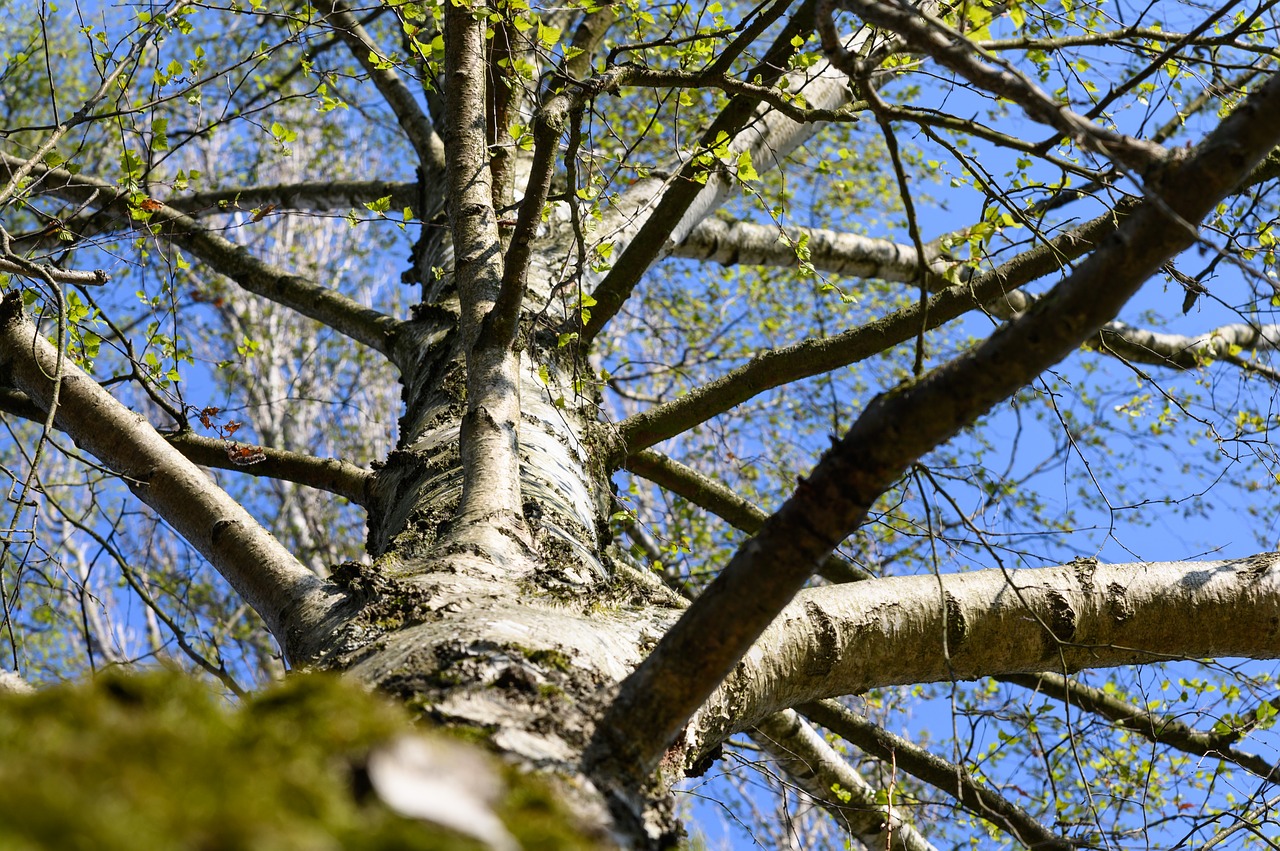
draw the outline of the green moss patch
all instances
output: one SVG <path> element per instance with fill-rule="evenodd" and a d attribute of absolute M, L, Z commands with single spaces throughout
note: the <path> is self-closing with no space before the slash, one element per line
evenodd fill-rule
<path fill-rule="evenodd" d="M 364 767 L 370 750 L 410 731 L 405 712 L 338 678 L 318 675 L 298 676 L 233 708 L 199 682 L 173 673 L 152 673 L 139 676 L 105 675 L 90 683 L 55 687 L 28 695 L 0 694 L 0 847 L 10 851 L 37 849 L 116 851 L 148 849 L 328 851 L 332 849 L 473 849 L 479 844 L 433 825 L 401 817 L 382 804 L 370 786 Z M 503 773 L 507 794 L 498 811 L 511 833 L 527 848 L 589 848 L 570 826 L 571 820 L 541 782 L 508 769 Z"/>

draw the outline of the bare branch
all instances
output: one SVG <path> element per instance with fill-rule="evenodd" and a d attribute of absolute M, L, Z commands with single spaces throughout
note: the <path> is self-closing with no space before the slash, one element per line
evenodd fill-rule
<path fill-rule="evenodd" d="M 213 565 L 262 618 L 287 654 L 291 652 L 289 631 L 303 622 L 320 620 L 332 606 L 331 595 L 322 589 L 321 580 L 292 556 L 236 502 L 210 480 L 207 475 L 168 444 L 149 424 L 119 403 L 87 375 L 64 359 L 56 423 L 82 447 L 119 475 L 136 496 L 151 507 Z M 58 354 L 25 315 L 20 291 L 14 290 L 0 300 L 0 370 L 6 370 L 37 407 L 49 408 L 53 394 Z"/>
<path fill-rule="evenodd" d="M 1072 851 L 1077 845 L 1040 824 L 1031 814 L 970 776 L 963 766 L 952 763 L 890 732 L 833 701 L 822 701 L 804 705 L 799 710 L 805 717 L 841 737 L 869 755 L 888 762 L 956 799 L 965 810 L 1009 833 L 1027 848 L 1051 851 Z"/>
<path fill-rule="evenodd" d="M 623 686 L 597 732 L 597 743 L 609 768 L 622 776 L 647 775 L 691 716 L 830 553 L 863 522 L 875 501 L 913 462 L 1070 353 L 1108 321 L 1152 274 L 1197 237 L 1193 226 L 1234 190 L 1280 139 L 1280 75 L 1274 75 L 1246 99 L 1203 143 L 1149 177 L 1149 190 L 1160 195 L 1139 205 L 1128 219 L 1044 299 L 974 349 L 921 377 L 872 400 L 846 436 L 827 453 L 794 495 L 736 555 Z"/>

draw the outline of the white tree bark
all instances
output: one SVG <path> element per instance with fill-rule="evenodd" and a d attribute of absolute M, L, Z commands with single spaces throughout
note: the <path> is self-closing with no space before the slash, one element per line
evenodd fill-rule
<path fill-rule="evenodd" d="M 1265 553 L 1235 561 L 1148 563 L 1107 565 L 1088 559 L 1050 568 L 891 578 L 804 590 L 779 616 L 697 714 L 684 735 L 684 746 L 694 754 L 782 709 L 824 698 L 859 693 L 878 687 L 1043 671 L 1070 673 L 1084 669 L 1208 657 L 1276 658 L 1280 651 L 1280 553 Z"/>

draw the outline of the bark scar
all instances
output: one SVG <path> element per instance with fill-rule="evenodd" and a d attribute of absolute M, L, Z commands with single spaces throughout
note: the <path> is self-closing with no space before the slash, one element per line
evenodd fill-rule
<path fill-rule="evenodd" d="M 238 523 L 238 521 L 225 519 L 214 522 L 211 534 L 211 543 L 217 545 L 220 537 L 232 527 Z"/>
<path fill-rule="evenodd" d="M 812 601 L 805 601 L 804 606 L 805 613 L 814 631 L 816 652 L 810 655 L 805 664 L 805 673 L 810 676 L 821 677 L 828 675 L 838 663 L 842 655 L 838 630 L 834 621 L 823 609 Z"/>

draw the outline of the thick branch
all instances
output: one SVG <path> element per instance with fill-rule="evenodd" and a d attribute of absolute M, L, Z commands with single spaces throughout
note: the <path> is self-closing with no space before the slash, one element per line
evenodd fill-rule
<path fill-rule="evenodd" d="M 63 269 L 47 264 L 35 264 L 15 259 L 0 258 L 0 272 L 32 277 L 34 273 L 60 283 L 66 283 L 84 286 L 100 286 L 108 282 L 110 276 L 103 270 L 84 271 Z"/>
<path fill-rule="evenodd" d="M 274 205 L 278 208 L 318 212 L 358 208 L 369 202 L 390 197 L 389 209 L 398 211 L 418 203 L 418 188 L 416 183 L 387 181 L 349 180 L 345 181 L 319 181 L 263 186 L 232 188 L 195 193 L 170 199 L 169 203 L 175 209 L 194 217 L 234 209 L 249 210 Z M 425 220 L 438 211 L 414 210 L 416 216 Z"/>
<path fill-rule="evenodd" d="M 1057 669 L 1069 671 L 1205 657 L 1280 658 L 1280 633 L 1273 620 L 1280 602 L 1280 553 L 1266 553 L 1235 561 L 1149 563 L 1106 565 L 1084 559 L 1057 567 L 1008 571 L 995 569 L 948 575 L 900 577 L 804 589 L 761 636 L 756 647 L 712 696 L 685 732 L 683 744 L 697 754 L 783 708 L 892 685 L 956 681 Z"/>
<path fill-rule="evenodd" d="M 65 360 L 55 424 L 118 475 L 138 498 L 152 508 L 214 566 L 261 617 L 288 655 L 291 634 L 296 628 L 319 620 L 332 606 L 319 578 L 305 567 L 233 499 L 215 485 L 203 471 L 173 448 L 143 419 L 123 406 L 88 376 Z M 52 399 L 58 354 L 23 313 L 21 292 L 14 290 L 0 301 L 0 371 L 6 371 L 38 407 L 48 408 Z"/>
<path fill-rule="evenodd" d="M 881 279 L 887 281 L 912 282 L 918 275 L 919 266 L 914 246 L 827 229 L 769 225 L 713 218 L 703 221 L 672 249 L 671 256 L 689 259 L 710 260 L 726 265 L 740 264 L 793 267 L 799 265 L 798 248 L 803 244 L 807 262 L 819 271 L 852 277 Z M 929 270 L 940 278 L 951 264 L 940 253 L 927 259 Z"/>
<path fill-rule="evenodd" d="M 1280 138 L 1280 76 L 1273 76 L 1238 107 L 1203 143 L 1153 176 L 1147 189 L 1158 197 L 1142 202 L 1129 219 L 1049 295 L 976 348 L 920 378 L 873 399 L 847 435 L 827 453 L 812 474 L 754 538 L 743 545 L 720 574 L 625 683 L 597 733 L 610 768 L 623 775 L 651 772 L 681 728 L 834 548 L 863 522 L 876 499 L 916 460 L 1073 351 L 1111 318 L 1150 275 L 1197 238 L 1194 226 L 1243 181 Z"/>
<path fill-rule="evenodd" d="M 869 755 L 892 764 L 928 784 L 955 798 L 965 810 L 1011 834 L 1027 848 L 1049 851 L 1073 851 L 1075 844 L 1049 830 L 1023 809 L 970 776 L 962 766 L 950 762 L 890 732 L 833 701 L 822 701 L 804 705 L 800 711 L 810 720 L 838 735 Z"/>
<path fill-rule="evenodd" d="M 932 851 L 933 847 L 915 828 L 903 820 L 899 812 L 877 802 L 876 791 L 819 735 L 792 711 L 784 711 L 765 719 L 751 733 L 752 739 L 764 749 L 795 784 L 827 811 L 841 827 L 870 851 Z"/>
<path fill-rule="evenodd" d="M 470 4 L 449 3 L 444 11 L 445 143 L 447 154 L 447 202 L 455 254 L 455 277 L 461 308 L 459 329 L 466 349 L 467 411 L 462 423 L 461 448 L 463 491 L 458 513 L 460 518 L 502 518 L 502 524 L 513 532 L 523 528 L 517 438 L 520 410 L 518 358 L 511 346 L 516 323 L 507 321 L 512 301 L 518 316 L 520 293 L 507 292 L 506 309 L 491 317 L 503 283 L 503 260 L 493 199 L 487 139 L 487 98 L 484 29 Z"/>

